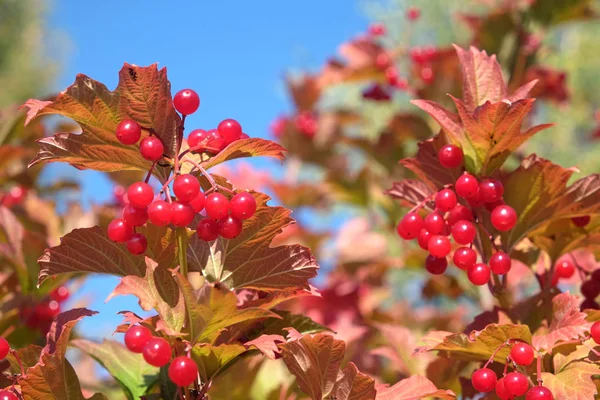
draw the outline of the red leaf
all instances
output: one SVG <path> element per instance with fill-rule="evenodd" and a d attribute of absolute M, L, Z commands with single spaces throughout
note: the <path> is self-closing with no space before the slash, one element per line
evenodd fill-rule
<path fill-rule="evenodd" d="M 428 397 L 433 397 L 437 399 L 444 399 L 448 400 L 452 399 L 456 399 L 456 395 L 450 390 L 438 390 L 434 384 L 425 377 L 415 375 L 411 377 L 400 381 L 391 387 L 387 387 L 387 385 L 378 385 L 376 400 L 419 400 Z"/>
<path fill-rule="evenodd" d="M 286 342 L 285 338 L 280 335 L 270 334 L 272 335 L 262 335 L 255 339 L 244 343 L 244 345 L 247 349 L 254 348 L 260 351 L 266 356 L 271 359 L 277 359 L 280 353 L 278 345 Z"/>
<path fill-rule="evenodd" d="M 387 194 L 394 198 L 406 201 L 411 205 L 417 205 L 436 192 L 429 186 L 421 180 L 412 180 L 408 179 L 400 182 L 394 182 L 392 188 L 386 191 Z"/>
<path fill-rule="evenodd" d="M 413 158 L 406 158 L 400 161 L 402 165 L 409 169 L 414 173 L 424 182 L 428 184 L 432 191 L 447 184 L 453 184 L 456 179 L 453 174 L 453 171 L 441 165 L 438 158 L 438 151 L 445 144 L 441 136 L 437 136 L 420 143 L 419 142 L 417 156 Z"/>

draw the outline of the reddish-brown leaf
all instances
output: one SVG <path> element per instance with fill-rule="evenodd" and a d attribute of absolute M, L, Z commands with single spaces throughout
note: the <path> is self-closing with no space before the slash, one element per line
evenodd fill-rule
<path fill-rule="evenodd" d="M 411 205 L 416 205 L 422 202 L 436 192 L 433 189 L 421 180 L 414 180 L 408 179 L 400 182 L 394 182 L 392 188 L 387 190 L 386 193 L 392 197 L 406 202 Z"/>
<path fill-rule="evenodd" d="M 229 145 L 217 155 L 201 163 L 204 169 L 209 169 L 217 165 L 230 160 L 242 158 L 263 156 L 272 157 L 282 161 L 285 157 L 286 150 L 281 146 L 275 142 L 259 138 L 249 138 L 235 141 Z"/>
<path fill-rule="evenodd" d="M 441 136 L 437 136 L 420 143 L 419 142 L 417 155 L 413 158 L 406 158 L 400 161 L 401 164 L 412 171 L 415 175 L 429 186 L 431 190 L 435 190 L 447 184 L 453 184 L 458 176 L 459 172 L 455 172 L 452 170 L 444 167 L 440 164 L 438 156 L 439 149 L 445 144 Z"/>
<path fill-rule="evenodd" d="M 283 336 L 274 334 L 268 335 L 263 334 L 257 338 L 247 342 L 243 345 L 248 349 L 254 349 L 258 350 L 266 356 L 271 359 L 275 359 L 280 355 L 279 344 L 287 342 Z"/>
<path fill-rule="evenodd" d="M 244 345 L 238 344 L 224 344 L 217 346 L 201 343 L 197 343 L 192 349 L 191 356 L 197 364 L 199 368 L 199 373 L 203 382 L 208 382 L 236 358 L 249 350 Z"/>
<path fill-rule="evenodd" d="M 429 397 L 446 400 L 456 399 L 456 395 L 452 391 L 437 389 L 436 387 L 431 381 L 424 377 L 418 375 L 414 375 L 409 378 L 401 380 L 391 387 L 387 387 L 387 385 L 378 385 L 376 400 L 418 400 Z"/>

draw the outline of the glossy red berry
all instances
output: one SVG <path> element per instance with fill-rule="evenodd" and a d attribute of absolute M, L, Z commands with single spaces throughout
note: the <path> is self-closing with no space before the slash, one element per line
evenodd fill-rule
<path fill-rule="evenodd" d="M 448 189 L 441 189 L 436 195 L 435 200 L 435 204 L 438 209 L 443 212 L 448 212 L 452 210 L 456 207 L 457 203 L 457 199 L 455 194 L 452 190 Z"/>
<path fill-rule="evenodd" d="M 374 23 L 369 26 L 368 31 L 370 35 L 374 36 L 378 36 L 385 35 L 386 31 L 386 26 L 381 23 Z"/>
<path fill-rule="evenodd" d="M 239 139 L 241 140 L 245 139 L 249 139 L 250 138 L 249 135 L 243 132 L 242 132 Z"/>
<path fill-rule="evenodd" d="M 128 251 L 132 254 L 137 255 L 141 255 L 146 251 L 147 245 L 147 239 L 143 234 L 139 233 L 135 233 L 126 243 Z"/>
<path fill-rule="evenodd" d="M 148 206 L 148 218 L 154 225 L 159 226 L 165 226 L 171 223 L 172 219 L 172 210 L 171 205 L 165 201 L 161 200 L 156 200 Z"/>
<path fill-rule="evenodd" d="M 1 204 L 9 208 L 14 206 L 23 202 L 28 192 L 27 188 L 20 185 L 17 185 L 10 188 L 2 197 Z"/>
<path fill-rule="evenodd" d="M 131 225 L 135 227 L 142 226 L 147 222 L 148 218 L 148 214 L 147 207 L 141 208 L 134 207 L 132 204 L 127 204 L 124 208 L 122 212 L 122 216 L 125 221 Z"/>
<path fill-rule="evenodd" d="M 240 139 L 242 132 L 242 128 L 240 124 L 236 120 L 232 119 L 225 119 L 219 123 L 217 130 L 223 138 L 227 145 L 235 141 Z"/>
<path fill-rule="evenodd" d="M 418 19 L 419 19 L 421 12 L 419 8 L 412 6 L 414 7 L 409 7 L 406 13 L 406 16 L 409 21 L 415 21 Z"/>
<path fill-rule="evenodd" d="M 482 201 L 479 191 L 476 192 L 478 193 L 474 196 L 466 199 L 468 204 L 472 209 L 476 209 L 483 206 L 487 204 Z"/>
<path fill-rule="evenodd" d="M 50 294 L 50 298 L 55 301 L 59 303 L 66 301 L 70 296 L 70 293 L 68 288 L 64 286 L 60 286 L 52 291 Z"/>
<path fill-rule="evenodd" d="M 428 246 L 428 242 L 431 236 L 431 234 L 424 228 L 422 228 L 419 233 L 417 240 L 419 245 L 422 249 L 427 250 Z"/>
<path fill-rule="evenodd" d="M 484 203 L 485 208 L 491 213 L 494 209 L 498 207 L 498 206 L 505 205 L 505 203 L 503 199 L 501 199 L 497 201 L 492 203 Z"/>
<path fill-rule="evenodd" d="M 123 144 L 127 145 L 131 145 L 137 143 L 141 136 L 141 129 L 140 125 L 136 122 L 132 120 L 122 120 L 118 125 L 116 129 L 116 136 L 119 141 Z"/>
<path fill-rule="evenodd" d="M 206 149 L 208 152 L 216 154 L 223 150 L 228 144 L 225 140 L 221 135 L 217 129 L 212 129 L 207 132 L 208 139 L 206 145 Z"/>
<path fill-rule="evenodd" d="M 495 388 L 496 395 L 501 399 L 499 400 L 512 400 L 513 396 L 509 393 L 504 384 L 505 382 L 504 378 L 502 378 L 497 381 Z"/>
<path fill-rule="evenodd" d="M 534 350 L 529 344 L 520 342 L 514 344 L 512 348 L 510 353 L 510 357 L 515 363 L 519 365 L 524 366 L 530 365 L 533 361 L 535 357 Z"/>
<path fill-rule="evenodd" d="M 6 358 L 10 351 L 10 346 L 8 342 L 5 338 L 1 337 L 0 338 L 0 360 Z"/>
<path fill-rule="evenodd" d="M 600 282 L 599 282 L 592 279 L 585 281 L 581 286 L 581 291 L 582 295 L 586 298 L 595 299 L 600 293 Z"/>
<path fill-rule="evenodd" d="M 228 215 L 229 211 L 229 201 L 226 196 L 220 193 L 210 193 L 207 197 L 206 195 L 205 208 L 208 217 L 214 219 L 219 219 L 223 218 Z"/>
<path fill-rule="evenodd" d="M 242 229 L 242 221 L 235 217 L 230 215 L 219 220 L 218 225 L 218 231 L 220 236 L 227 239 L 232 239 L 236 237 L 241 233 Z"/>
<path fill-rule="evenodd" d="M 138 208 L 144 208 L 149 206 L 152 202 L 154 198 L 154 193 L 152 187 L 148 184 L 144 182 L 137 182 L 130 185 L 127 191 L 127 196 L 130 203 L 134 206 Z"/>
<path fill-rule="evenodd" d="M 194 113 L 198 109 L 200 104 L 200 100 L 198 94 L 194 90 L 188 89 L 183 89 L 176 93 L 173 99 L 173 104 L 177 111 L 184 115 L 189 115 Z"/>
<path fill-rule="evenodd" d="M 131 352 L 138 353 L 142 353 L 147 343 L 151 340 L 153 336 L 150 330 L 145 327 L 138 325 L 131 325 L 126 332 L 124 336 L 124 341 L 126 346 Z"/>
<path fill-rule="evenodd" d="M 174 179 L 173 188 L 174 193 L 180 201 L 184 202 L 188 202 L 196 198 L 200 192 L 200 185 L 198 179 L 192 175 L 188 174 L 183 174 Z"/>
<path fill-rule="evenodd" d="M 154 337 L 149 340 L 144 347 L 143 352 L 143 356 L 146 362 L 151 365 L 157 367 L 161 367 L 166 365 L 170 361 L 171 357 L 171 347 L 169 343 L 164 339 L 159 337 Z"/>
<path fill-rule="evenodd" d="M 203 218 L 199 223 L 197 229 L 197 234 L 200 239 L 206 241 L 212 241 L 218 238 L 219 234 L 219 225 L 218 221 L 210 218 Z"/>
<path fill-rule="evenodd" d="M 426 216 L 424 220 L 424 228 L 433 235 L 440 235 L 445 234 L 446 227 L 446 223 L 442 215 L 435 211 Z"/>
<path fill-rule="evenodd" d="M 198 368 L 195 362 L 189 358 L 185 356 L 179 356 L 174 359 L 171 363 L 168 370 L 168 375 L 170 380 L 176 385 L 182 387 L 186 387 L 192 384 L 196 380 L 198 372 Z"/>
<path fill-rule="evenodd" d="M 108 227 L 107 232 L 109 239 L 113 241 L 118 243 L 125 242 L 131 238 L 134 233 L 134 229 L 132 225 L 128 223 L 122 218 L 118 218 L 111 221 Z"/>
<path fill-rule="evenodd" d="M 432 235 L 429 240 L 428 245 L 428 250 L 430 254 L 434 256 L 439 258 L 444 257 L 450 253 L 451 249 L 451 244 L 449 240 L 446 236 L 438 235 Z"/>
<path fill-rule="evenodd" d="M 556 264 L 555 269 L 555 273 L 558 278 L 567 279 L 571 278 L 574 275 L 575 271 L 575 266 L 569 261 L 565 260 Z"/>
<path fill-rule="evenodd" d="M 526 400 L 553 400 L 554 398 L 552 393 L 548 388 L 541 386 L 535 386 L 528 391 L 526 396 Z"/>
<path fill-rule="evenodd" d="M 456 250 L 453 256 L 453 261 L 455 265 L 459 268 L 463 270 L 467 270 L 476 263 L 477 259 L 477 253 L 472 249 L 468 247 L 461 247 Z"/>
<path fill-rule="evenodd" d="M 37 318 L 41 320 L 53 320 L 61 311 L 59 302 L 53 301 L 44 301 L 40 303 L 36 306 L 34 311 Z"/>
<path fill-rule="evenodd" d="M 447 168 L 454 168 L 462 166 L 463 162 L 464 156 L 463 152 L 461 148 L 453 144 L 449 144 L 444 146 L 439 150 L 438 155 L 439 160 L 442 165 Z"/>
<path fill-rule="evenodd" d="M 428 272 L 434 275 L 440 275 L 444 273 L 448 265 L 447 259 L 444 257 L 439 258 L 431 255 L 428 255 L 425 261 L 425 267 Z"/>
<path fill-rule="evenodd" d="M 171 204 L 172 219 L 171 223 L 178 227 L 183 227 L 189 225 L 193 221 L 195 213 L 192 207 L 188 203 L 184 203 L 176 201 Z"/>
<path fill-rule="evenodd" d="M 457 194 L 466 199 L 478 197 L 479 185 L 476 178 L 472 175 L 468 173 L 463 173 L 457 180 L 455 184 L 455 189 Z"/>
<path fill-rule="evenodd" d="M 151 161 L 156 161 L 162 158 L 164 151 L 164 147 L 161 140 L 154 136 L 150 136 L 143 139 L 140 144 L 140 153 L 144 159 Z"/>
<path fill-rule="evenodd" d="M 491 216 L 491 223 L 497 230 L 502 231 L 507 231 L 512 229 L 515 225 L 517 221 L 517 215 L 514 209 L 507 205 L 502 205 L 497 207 L 492 211 Z"/>
<path fill-rule="evenodd" d="M 256 210 L 257 205 L 254 196 L 248 192 L 240 192 L 233 196 L 230 201 L 229 204 L 231 215 L 241 220 L 245 220 L 252 217 Z"/>
<path fill-rule="evenodd" d="M 475 238 L 476 234 L 476 229 L 474 225 L 469 221 L 461 220 L 454 224 L 451 229 L 452 236 L 457 243 L 462 245 L 466 245 L 472 243 Z"/>
<path fill-rule="evenodd" d="M 205 203 L 206 199 L 204 193 L 200 191 L 199 191 L 198 195 L 193 199 L 189 202 L 190 205 L 193 209 L 195 213 L 197 213 L 201 212 L 204 208 Z"/>
<path fill-rule="evenodd" d="M 505 387 L 510 394 L 514 396 L 521 396 L 525 394 L 529 388 L 529 384 L 526 376 L 520 373 L 516 372 L 511 372 L 506 375 L 504 379 L 505 379 Z"/>
<path fill-rule="evenodd" d="M 491 274 L 490 270 L 486 264 L 482 263 L 477 263 L 468 268 L 467 274 L 469 281 L 475 285 L 480 286 L 487 284 L 490 278 Z"/>
<path fill-rule="evenodd" d="M 482 368 L 473 372 L 471 379 L 472 385 L 477 391 L 486 393 L 490 392 L 494 390 L 497 382 L 497 378 L 495 372 L 488 368 Z"/>
<path fill-rule="evenodd" d="M 501 251 L 497 251 L 490 257 L 489 264 L 490 268 L 492 272 L 499 275 L 506 274 L 510 270 L 511 266 L 511 258 L 505 253 Z"/>
<path fill-rule="evenodd" d="M 458 204 L 454 209 L 450 211 L 447 217 L 447 222 L 450 227 L 456 223 L 461 220 L 472 221 L 474 220 L 473 213 L 469 208 L 462 205 Z"/>
<path fill-rule="evenodd" d="M 203 142 L 208 141 L 209 137 L 208 132 L 205 130 L 201 129 L 197 129 L 190 132 L 190 133 L 187 140 L 190 148 L 194 148 L 200 146 Z M 197 151 L 203 151 L 203 149 L 197 149 L 199 150 L 194 150 Z"/>
<path fill-rule="evenodd" d="M 595 321 L 590 329 L 590 333 L 592 337 L 593 340 L 598 344 L 600 344 L 600 321 Z"/>
<path fill-rule="evenodd" d="M 18 400 L 18 397 L 12 392 L 8 390 L 3 390 L 1 391 L 0 392 L 0 400 Z"/>
<path fill-rule="evenodd" d="M 481 181 L 479 185 L 479 190 L 480 196 L 482 201 L 486 203 L 493 203 L 498 201 L 502 198 L 504 190 L 501 182 L 497 180 L 493 179 L 486 179 Z"/>
<path fill-rule="evenodd" d="M 588 215 L 584 216 L 570 218 L 573 223 L 575 225 L 579 227 L 583 227 L 587 226 L 590 222 L 591 221 L 591 217 Z"/>

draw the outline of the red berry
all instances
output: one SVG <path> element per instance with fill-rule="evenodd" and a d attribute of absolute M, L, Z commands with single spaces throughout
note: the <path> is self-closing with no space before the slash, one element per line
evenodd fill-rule
<path fill-rule="evenodd" d="M 118 205 L 123 205 L 127 203 L 126 196 L 126 191 L 124 187 L 120 185 L 118 185 L 113 188 L 113 195 L 114 203 Z"/>
<path fill-rule="evenodd" d="M 484 179 L 479 185 L 479 191 L 482 201 L 486 203 L 493 203 L 498 201 L 502 199 L 504 189 L 502 184 L 500 181 L 493 179 Z"/>
<path fill-rule="evenodd" d="M 535 386 L 527 392 L 526 399 L 527 400 L 553 400 L 554 398 L 551 391 L 547 388 L 542 386 Z"/>
<path fill-rule="evenodd" d="M 174 193 L 180 201 L 184 202 L 188 202 L 196 198 L 200 192 L 200 185 L 198 179 L 192 175 L 188 174 L 183 174 L 174 179 L 173 188 Z"/>
<path fill-rule="evenodd" d="M 192 207 L 188 203 L 184 203 L 176 201 L 171 204 L 172 220 L 172 224 L 178 227 L 183 227 L 189 225 L 193 221 L 195 213 Z"/>
<path fill-rule="evenodd" d="M 596 281 L 600 282 L 600 269 L 597 269 L 592 273 L 591 278 L 592 279 Z"/>
<path fill-rule="evenodd" d="M 447 212 L 452 210 L 456 207 L 457 203 L 457 199 L 455 194 L 452 190 L 448 189 L 441 189 L 436 195 L 435 200 L 435 204 L 437 208 L 443 212 Z"/>
<path fill-rule="evenodd" d="M 107 232 L 109 239 L 115 242 L 125 242 L 131 238 L 134 234 L 134 230 L 133 226 L 128 223 L 123 219 L 118 218 L 111 221 L 108 227 Z"/>
<path fill-rule="evenodd" d="M 225 119 L 219 123 L 217 130 L 223 138 L 227 144 L 229 144 L 239 139 L 242 133 L 242 128 L 240 124 L 236 120 L 232 119 Z"/>
<path fill-rule="evenodd" d="M 491 223 L 497 230 L 502 231 L 507 231 L 512 229 L 515 225 L 517 221 L 517 215 L 514 209 L 507 205 L 502 205 L 497 207 L 492 211 L 491 216 Z"/>
<path fill-rule="evenodd" d="M 193 199 L 189 202 L 190 205 L 193 209 L 195 213 L 197 213 L 201 212 L 204 208 L 206 198 L 203 192 L 199 191 L 198 195 Z"/>
<path fill-rule="evenodd" d="M 592 218 L 588 215 L 584 216 L 570 218 L 573 223 L 575 225 L 579 227 L 584 227 L 590 223 L 591 219 Z"/>
<path fill-rule="evenodd" d="M 190 148 L 192 148 L 200 146 L 203 142 L 208 141 L 209 137 L 208 132 L 202 129 L 196 129 L 191 132 L 188 137 L 188 144 Z M 204 149 L 200 149 L 198 150 L 194 150 L 197 151 L 204 151 Z"/>
<path fill-rule="evenodd" d="M 485 204 L 481 198 L 481 197 L 478 190 L 477 193 L 474 197 L 466 198 L 467 202 L 472 209 L 475 209 L 480 207 L 484 205 Z"/>
<path fill-rule="evenodd" d="M 454 209 L 449 212 L 447 219 L 448 225 L 452 226 L 461 220 L 472 221 L 474 220 L 473 213 L 469 208 L 462 205 L 458 204 Z"/>
<path fill-rule="evenodd" d="M 154 136 L 150 136 L 143 139 L 140 144 L 140 153 L 144 159 L 151 161 L 155 161 L 159 160 L 162 156 L 164 151 L 164 147 L 160 139 Z"/>
<path fill-rule="evenodd" d="M 218 221 L 210 218 L 203 218 L 199 223 L 197 229 L 197 234 L 200 239 L 206 241 L 212 241 L 218 238 L 219 234 L 219 225 Z"/>
<path fill-rule="evenodd" d="M 459 268 L 463 270 L 467 270 L 476 263 L 477 259 L 477 253 L 472 249 L 468 247 L 461 247 L 456 250 L 453 256 L 453 261 L 455 265 Z"/>
<path fill-rule="evenodd" d="M 417 236 L 418 243 L 421 248 L 425 250 L 427 250 L 428 246 L 428 242 L 431 236 L 431 234 L 424 228 L 422 228 L 419 233 L 418 238 Z"/>
<path fill-rule="evenodd" d="M 147 239 L 143 234 L 139 233 L 135 233 L 126 243 L 128 251 L 132 254 L 137 255 L 141 255 L 146 251 L 147 245 Z"/>
<path fill-rule="evenodd" d="M 208 152 L 216 154 L 223 150 L 228 144 L 222 136 L 217 129 L 212 129 L 207 132 L 208 139 L 206 145 Z"/>
<path fill-rule="evenodd" d="M 472 385 L 477 391 L 487 393 L 492 391 L 495 387 L 497 382 L 497 378 L 495 372 L 488 368 L 482 368 L 473 372 L 471 379 Z"/>
<path fill-rule="evenodd" d="M 196 380 L 198 372 L 198 368 L 195 362 L 189 358 L 185 356 L 179 356 L 174 359 L 171 363 L 168 370 L 168 374 L 169 378 L 172 382 L 178 386 L 182 387 L 186 387 L 192 384 Z"/>
<path fill-rule="evenodd" d="M 52 291 L 50 294 L 50 298 L 55 301 L 59 303 L 66 301 L 70 296 L 70 293 L 67 287 L 63 286 L 60 286 Z"/>
<path fill-rule="evenodd" d="M 148 210 L 148 218 L 154 225 L 159 226 L 165 226 L 171 223 L 172 219 L 172 209 L 170 204 L 165 201 L 161 200 L 157 200 L 149 205 Z"/>
<path fill-rule="evenodd" d="M 582 295 L 586 298 L 595 299 L 600 293 L 600 283 L 592 279 L 585 281 L 581 286 L 581 291 Z"/>
<path fill-rule="evenodd" d="M 454 168 L 462 166 L 463 162 L 464 156 L 463 152 L 461 148 L 453 144 L 449 144 L 444 146 L 439 150 L 438 155 L 439 160 L 442 165 L 447 168 Z"/>
<path fill-rule="evenodd" d="M 17 185 L 12 187 L 6 192 L 2 198 L 1 204 L 9 208 L 21 203 L 25 198 L 28 192 L 27 188 Z"/>
<path fill-rule="evenodd" d="M 514 397 L 509 393 L 504 384 L 505 382 L 504 378 L 502 378 L 497 381 L 495 389 L 496 390 L 496 394 L 500 399 L 501 400 L 510 400 Z"/>
<path fill-rule="evenodd" d="M 510 354 L 510 358 L 517 364 L 522 366 L 526 366 L 531 364 L 534 360 L 535 356 L 533 349 L 529 344 L 520 342 L 515 344 L 514 344 L 511 350 Z"/>
<path fill-rule="evenodd" d="M 569 261 L 564 260 L 566 261 L 562 261 L 555 266 L 555 273 L 558 278 L 568 279 L 572 277 L 574 275 L 575 271 L 575 266 Z"/>
<path fill-rule="evenodd" d="M 381 70 L 385 70 L 390 66 L 391 62 L 390 56 L 386 53 L 384 52 L 380 52 L 376 57 L 375 64 L 376 68 L 380 69 Z"/>
<path fill-rule="evenodd" d="M 444 273 L 447 267 L 448 263 L 445 257 L 440 258 L 430 255 L 425 259 L 425 264 L 426 270 L 430 273 L 434 275 L 440 275 Z"/>
<path fill-rule="evenodd" d="M 123 144 L 128 145 L 134 144 L 140 139 L 141 135 L 141 129 L 140 125 L 136 122 L 132 120 L 122 120 L 118 125 L 116 129 L 116 136 L 119 141 Z"/>
<path fill-rule="evenodd" d="M 138 208 L 144 208 L 149 206 L 152 202 L 154 198 L 154 193 L 151 186 L 149 184 L 142 182 L 136 182 L 129 186 L 127 193 L 128 199 L 130 203 L 134 206 Z"/>
<path fill-rule="evenodd" d="M 184 115 L 189 115 L 194 113 L 198 109 L 200 104 L 200 100 L 198 94 L 194 90 L 188 89 L 183 89 L 176 93 L 173 100 L 173 104 L 177 111 Z"/>
<path fill-rule="evenodd" d="M 444 257 L 449 254 L 451 250 L 451 246 L 450 242 L 446 236 L 438 235 L 432 235 L 429 240 L 428 245 L 428 250 L 430 254 L 434 256 L 439 258 Z"/>
<path fill-rule="evenodd" d="M 433 235 L 440 235 L 445 233 L 446 227 L 446 223 L 442 215 L 435 211 L 426 216 L 424 220 L 424 225 L 425 229 Z"/>
<path fill-rule="evenodd" d="M 242 229 L 242 221 L 235 217 L 231 215 L 227 216 L 218 221 L 218 231 L 220 236 L 227 239 L 232 239 L 236 237 L 241 233 Z"/>
<path fill-rule="evenodd" d="M 423 67 L 421 70 L 421 78 L 426 84 L 430 84 L 434 82 L 435 80 L 435 76 L 433 71 L 431 67 Z"/>
<path fill-rule="evenodd" d="M 309 138 L 313 138 L 316 134 L 318 130 L 319 126 L 318 120 L 316 116 L 313 112 L 308 111 L 304 111 L 296 117 L 295 122 L 296 128 L 304 135 Z M 379 56 L 376 58 L 379 59 Z M 389 63 L 389 56 L 388 61 Z"/>
<path fill-rule="evenodd" d="M 505 203 L 503 199 L 501 199 L 497 201 L 492 203 L 484 203 L 485 208 L 491 213 L 494 209 L 498 207 L 498 206 L 505 205 Z"/>
<path fill-rule="evenodd" d="M 161 367 L 166 365 L 170 361 L 171 357 L 171 347 L 169 343 L 164 339 L 159 337 L 155 337 L 150 339 L 146 344 L 143 349 L 143 356 L 146 362 L 151 365 L 157 367 Z"/>
<path fill-rule="evenodd" d="M 229 204 L 231 215 L 241 220 L 245 220 L 252 217 L 256 210 L 257 205 L 254 196 L 248 192 L 240 192 L 233 196 L 230 201 Z"/>
<path fill-rule="evenodd" d="M 386 80 L 388 84 L 393 86 L 397 85 L 398 81 L 398 77 L 399 77 L 397 68 L 393 66 L 389 66 L 391 67 L 386 68 L 385 72 Z"/>
<path fill-rule="evenodd" d="M 381 23 L 374 23 L 369 26 L 368 31 L 370 35 L 377 36 L 385 35 L 386 31 L 386 26 Z"/>
<path fill-rule="evenodd" d="M 420 16 L 420 9 L 416 7 L 409 7 L 406 13 L 406 16 L 409 21 L 416 21 Z"/>
<path fill-rule="evenodd" d="M 476 229 L 474 225 L 469 221 L 461 220 L 454 224 L 451 229 L 454 240 L 459 244 L 466 245 L 472 243 L 475 238 L 476 234 Z"/>
<path fill-rule="evenodd" d="M 595 321 L 590 329 L 590 333 L 592 337 L 593 340 L 598 344 L 600 344 L 600 321 Z"/>
<path fill-rule="evenodd" d="M 124 341 L 126 346 L 131 352 L 138 353 L 142 353 L 147 343 L 151 340 L 153 336 L 150 330 L 145 327 L 137 325 L 131 325 L 126 332 L 124 336 Z"/>
<path fill-rule="evenodd" d="M 487 284 L 490 278 L 491 274 L 490 270 L 486 264 L 481 263 L 477 263 L 468 268 L 467 274 L 469 281 L 475 285 L 480 286 Z"/>
<path fill-rule="evenodd" d="M 249 136 L 249 135 L 243 132 L 242 132 L 240 136 L 240 140 L 247 139 L 251 138 Z"/>
<path fill-rule="evenodd" d="M 45 301 L 40 303 L 36 306 L 34 311 L 36 316 L 39 320 L 53 320 L 61 311 L 59 302 L 53 301 Z"/>
<path fill-rule="evenodd" d="M 511 266 L 511 258 L 505 252 L 499 251 L 492 255 L 489 261 L 490 268 L 492 272 L 499 275 L 506 274 L 510 270 Z"/>
<path fill-rule="evenodd" d="M 520 396 L 524 395 L 529 387 L 528 381 L 525 375 L 517 372 L 511 372 L 506 375 L 504 379 L 505 379 L 505 387 L 510 394 L 514 396 Z"/>
<path fill-rule="evenodd" d="M 0 338 L 0 360 L 6 358 L 10 351 L 10 346 L 8 342 L 5 338 L 1 337 Z"/>
<path fill-rule="evenodd" d="M 478 196 L 479 189 L 479 185 L 476 178 L 472 175 L 468 173 L 463 173 L 457 180 L 455 184 L 455 189 L 457 194 L 462 197 L 467 199 L 474 198 Z"/>
<path fill-rule="evenodd" d="M 223 194 L 214 192 L 216 193 L 212 193 L 206 197 L 205 205 L 206 213 L 209 218 L 218 219 L 224 218 L 229 212 L 229 200 Z"/>
<path fill-rule="evenodd" d="M 131 204 L 127 204 L 124 208 L 122 212 L 122 216 L 125 221 L 129 224 L 135 227 L 142 226 L 147 222 L 148 218 L 148 211 L 147 207 L 139 208 L 135 207 Z"/>
<path fill-rule="evenodd" d="M 18 400 L 18 397 L 12 392 L 7 390 L 3 390 L 1 391 L 0 392 L 0 400 Z"/>

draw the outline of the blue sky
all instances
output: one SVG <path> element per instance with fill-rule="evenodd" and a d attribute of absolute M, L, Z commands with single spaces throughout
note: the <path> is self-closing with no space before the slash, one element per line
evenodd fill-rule
<path fill-rule="evenodd" d="M 288 110 L 290 106 L 281 79 L 286 71 L 317 68 L 336 51 L 338 45 L 367 27 L 368 23 L 357 1 L 347 0 L 255 1 L 139 1 L 97 2 L 56 0 L 49 21 L 50 28 L 59 32 L 68 38 L 69 43 L 55 89 L 62 90 L 72 83 L 77 73 L 83 73 L 106 84 L 111 89 L 117 85 L 117 73 L 124 62 L 147 66 L 156 62 L 167 68 L 173 91 L 187 87 L 195 89 L 202 99 L 199 111 L 188 119 L 187 128 L 213 128 L 224 118 L 237 118 L 250 136 L 266 137 L 269 123 L 275 116 Z M 110 334 L 121 318 L 116 315 L 116 311 L 137 309 L 135 299 L 119 297 L 104 305 L 104 300 L 118 282 L 115 277 L 98 277 L 90 278 L 77 297 L 91 299 L 90 307 L 101 314 L 82 322 L 83 333 L 88 336 L 100 338 Z M 80 172 L 63 166 L 52 167 L 51 175 L 68 175 L 81 180 L 86 201 L 102 202 L 112 196 L 111 183 L 91 171 Z M 263 164 L 276 168 L 280 164 Z"/>

